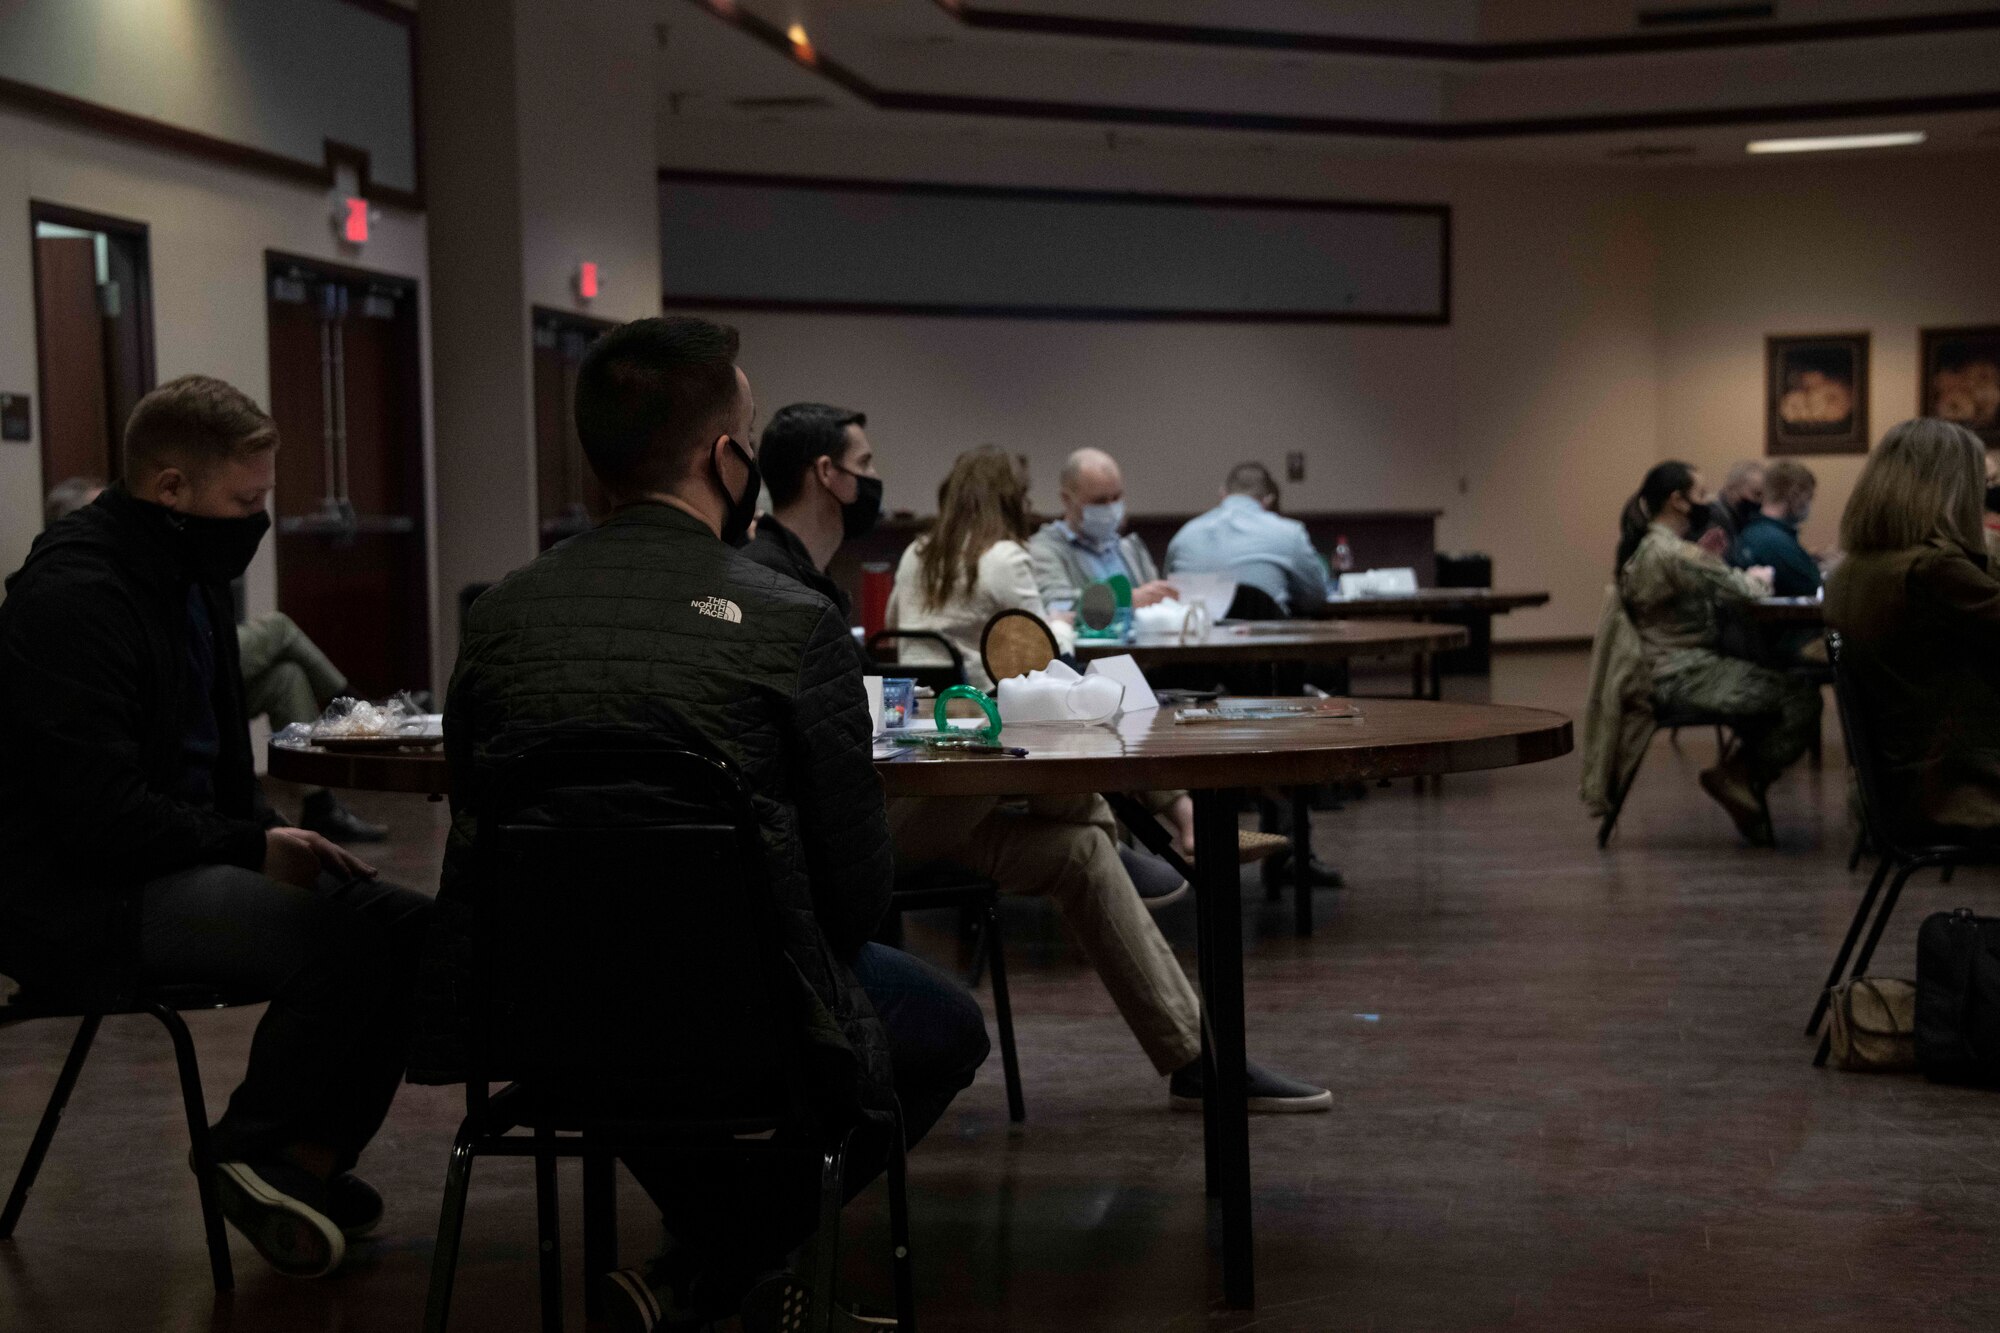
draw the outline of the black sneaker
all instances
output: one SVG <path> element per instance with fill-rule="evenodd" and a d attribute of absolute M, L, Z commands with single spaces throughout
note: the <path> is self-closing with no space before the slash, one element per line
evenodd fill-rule
<path fill-rule="evenodd" d="M 743 1333 L 802 1333 L 811 1326 L 812 1293 L 807 1283 L 791 1272 L 780 1270 L 758 1279 L 743 1298 L 740 1309 L 740 1320 Z"/>
<path fill-rule="evenodd" d="M 217 1164 L 214 1177 L 222 1213 L 272 1266 L 284 1275 L 303 1278 L 321 1277 L 337 1269 L 345 1254 L 345 1239 L 340 1228 L 328 1215 L 327 1186 L 305 1170 L 278 1158 L 254 1162 L 226 1161 Z"/>
<path fill-rule="evenodd" d="M 388 835 L 387 827 L 368 822 L 337 800 L 330 790 L 321 789 L 308 794 L 303 805 L 299 826 L 338 843 L 377 843 L 385 841 Z"/>
<path fill-rule="evenodd" d="M 381 1195 L 371 1185 L 350 1173 L 344 1173 L 330 1180 L 326 1187 L 326 1215 L 333 1220 L 348 1241 L 356 1240 L 371 1233 L 381 1221 L 384 1211 L 384 1202 Z"/>
<path fill-rule="evenodd" d="M 643 1273 L 634 1269 L 622 1269 L 602 1275 L 602 1304 L 609 1327 L 616 1333 L 652 1333 L 661 1323 L 664 1313 L 660 1300 L 652 1290 Z"/>
<path fill-rule="evenodd" d="M 1291 852 L 1285 851 L 1266 859 L 1260 868 L 1266 887 L 1290 886 L 1294 881 Z M 1315 888 L 1344 888 L 1344 877 L 1338 870 L 1324 864 L 1315 854 L 1309 858 L 1307 869 L 1308 883 Z"/>
<path fill-rule="evenodd" d="M 1297 1081 L 1264 1069 L 1254 1063 L 1246 1063 L 1247 1109 L 1252 1112 L 1277 1113 L 1323 1112 L 1330 1109 L 1332 1101 L 1330 1091 Z M 1169 1083 L 1170 1103 L 1175 1110 L 1203 1110 L 1203 1086 L 1201 1062 L 1198 1058 L 1171 1075 Z"/>
<path fill-rule="evenodd" d="M 1118 849 L 1120 860 L 1145 906 L 1156 911 L 1187 896 L 1188 883 L 1167 861 L 1144 850 L 1121 845 Z"/>

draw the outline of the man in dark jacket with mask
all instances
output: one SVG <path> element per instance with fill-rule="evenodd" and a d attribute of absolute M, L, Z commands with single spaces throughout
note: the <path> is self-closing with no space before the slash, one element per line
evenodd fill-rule
<path fill-rule="evenodd" d="M 801 582 L 833 603 L 844 622 L 852 620 L 852 609 L 845 591 L 823 571 L 843 543 L 871 533 L 880 516 L 883 491 L 862 413 L 818 403 L 796 403 L 780 409 L 763 429 L 759 449 L 761 474 L 770 495 L 771 511 L 758 520 L 756 534 L 743 548 L 743 554 L 767 568 Z"/>
<path fill-rule="evenodd" d="M 859 666 L 845 620 L 826 598 L 751 562 L 733 547 L 746 536 L 761 484 L 750 437 L 754 408 L 732 331 L 698 319 L 649 319 L 619 327 L 594 344 L 578 373 L 574 418 L 585 455 L 617 507 L 603 524 L 556 547 L 481 596 L 468 613 L 444 717 L 454 810 L 439 903 L 446 939 L 437 960 L 442 981 L 462 974 L 463 942 L 482 895 L 471 853 L 495 763 L 539 737 L 619 730 L 670 739 L 719 753 L 743 776 L 762 826 L 767 881 L 782 920 L 782 947 L 813 994 L 801 1011 L 830 1014 L 838 1033 L 800 1033 L 847 1047 L 856 1098 L 879 1107 L 893 1085 L 914 1143 L 972 1078 L 988 1049 L 982 1012 L 960 986 L 904 953 L 868 942 L 890 900 L 892 855 Z M 625 1163 L 660 1206 L 671 1242 L 649 1271 L 613 1274 L 605 1290 L 619 1328 L 644 1330 L 742 1312 L 753 1329 L 763 1302 L 784 1299 L 783 1255 L 810 1235 L 815 1217 L 810 1171 L 748 1182 L 725 1160 L 667 1164 L 634 1154 Z M 457 1070 L 449 1038 L 421 1045 L 413 1076 L 446 1079 Z"/>
<path fill-rule="evenodd" d="M 229 583 L 243 573 L 266 531 L 278 436 L 270 417 L 234 387 L 191 375 L 154 389 L 135 406 L 125 433 L 125 481 L 41 534 L 0 605 L 0 965 L 32 992 L 69 993 L 128 984 L 203 984 L 270 999 L 242 1082 L 212 1134 L 224 1213 L 277 1268 L 293 1276 L 321 1276 L 340 1264 L 347 1238 L 374 1225 L 382 1200 L 349 1172 L 384 1116 L 403 1074 L 410 981 L 431 905 L 425 896 L 375 882 L 373 870 L 314 832 L 264 826 L 244 713 Z"/>

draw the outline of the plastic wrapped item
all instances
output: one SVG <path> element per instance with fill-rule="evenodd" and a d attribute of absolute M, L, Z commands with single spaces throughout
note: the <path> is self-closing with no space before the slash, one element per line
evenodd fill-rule
<path fill-rule="evenodd" d="M 432 745 L 442 739 L 441 715 L 424 713 L 406 692 L 382 705 L 345 697 L 334 699 L 305 737 L 312 744 L 335 746 L 374 745 Z M 288 728 L 281 736 L 281 742 L 295 728 Z"/>
<path fill-rule="evenodd" d="M 1045 669 L 1000 681 L 996 693 L 1002 721 L 1008 724 L 1038 722 L 1104 722 L 1115 716 L 1122 704 L 1124 689 L 1119 683 L 1102 676 L 1084 677 L 1058 660 Z"/>
<path fill-rule="evenodd" d="M 1133 611 L 1134 629 L 1138 634 L 1153 637 L 1179 636 L 1182 642 L 1198 642 L 1205 636 L 1212 620 L 1204 602 L 1185 603 L 1173 597 Z"/>

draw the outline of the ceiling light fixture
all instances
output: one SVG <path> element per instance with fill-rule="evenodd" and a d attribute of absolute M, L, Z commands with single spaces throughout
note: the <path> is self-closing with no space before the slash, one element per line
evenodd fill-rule
<path fill-rule="evenodd" d="M 1877 148 L 1918 145 L 1926 141 L 1925 131 L 1773 139 L 1753 141 L 1746 145 L 1746 151 L 1753 154 L 1763 154 Z"/>

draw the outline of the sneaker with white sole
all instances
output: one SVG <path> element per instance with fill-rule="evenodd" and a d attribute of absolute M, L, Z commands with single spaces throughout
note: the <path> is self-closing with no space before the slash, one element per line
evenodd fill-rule
<path fill-rule="evenodd" d="M 1294 1080 L 1246 1061 L 1246 1105 L 1248 1111 L 1267 1113 L 1304 1113 L 1329 1111 L 1332 1103 L 1331 1091 Z M 1197 1059 L 1169 1076 L 1170 1103 L 1175 1110 L 1203 1110 L 1203 1085 L 1201 1061 Z"/>
<path fill-rule="evenodd" d="M 345 1238 L 339 1225 L 328 1215 L 327 1186 L 307 1171 L 279 1158 L 254 1161 L 224 1161 L 214 1167 L 219 1203 L 225 1217 L 275 1269 L 287 1276 L 315 1279 L 335 1271 L 345 1257 Z"/>

